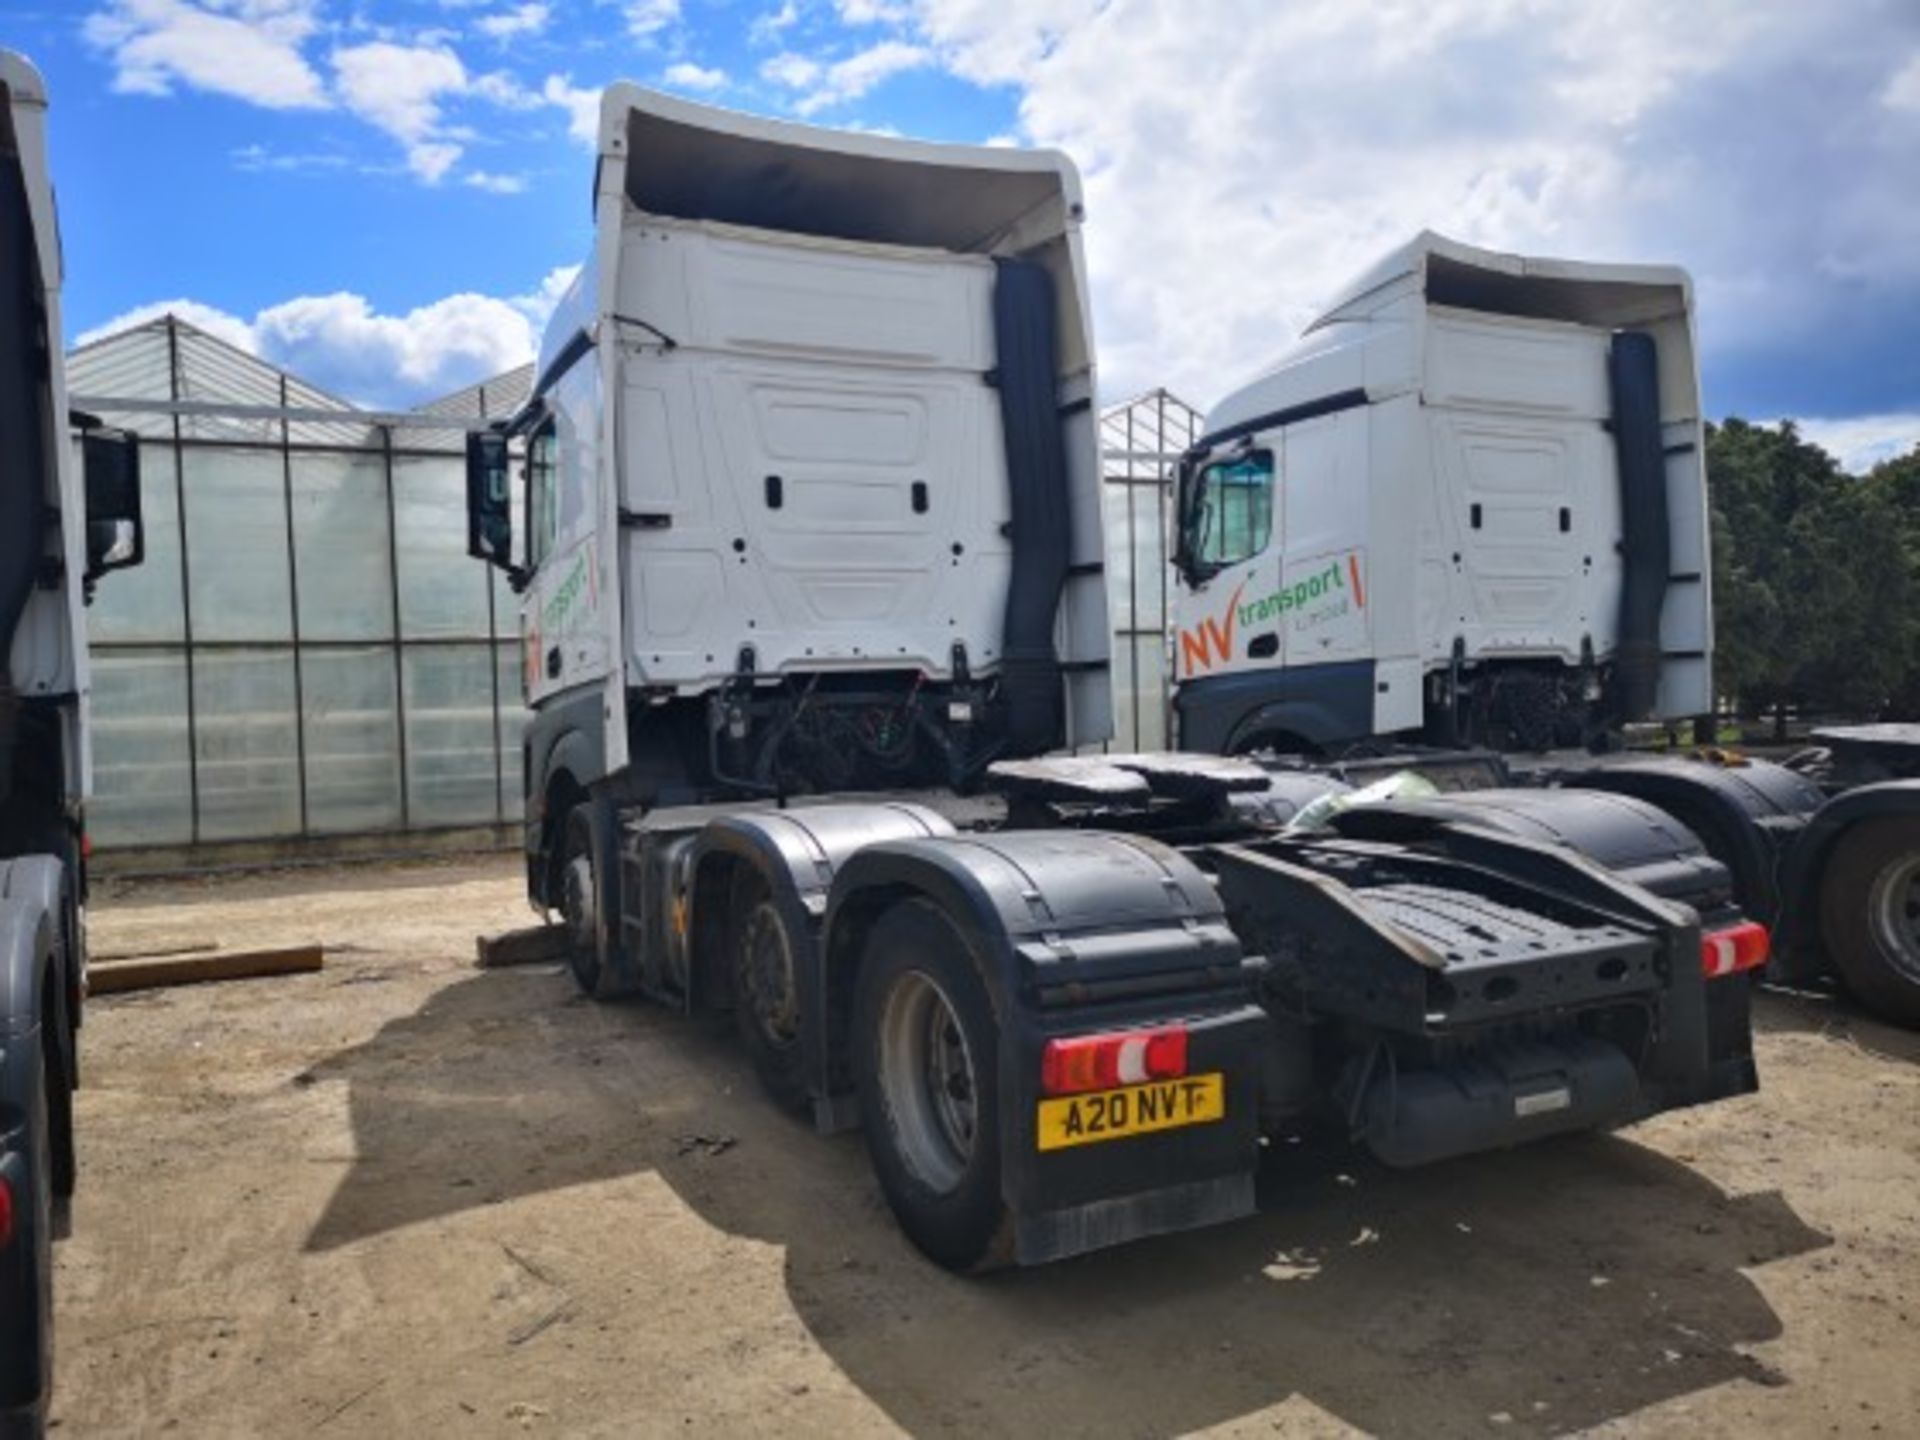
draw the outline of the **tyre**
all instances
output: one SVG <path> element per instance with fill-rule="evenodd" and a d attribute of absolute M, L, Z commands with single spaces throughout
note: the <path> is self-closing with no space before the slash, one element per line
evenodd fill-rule
<path fill-rule="evenodd" d="M 1842 836 L 1827 864 L 1821 894 L 1821 920 L 1826 951 L 1849 990 L 1877 1013 L 1906 1026 L 1920 1027 L 1920 825 L 1911 816 L 1868 820 Z"/>
<path fill-rule="evenodd" d="M 580 990 L 590 996 L 597 994 L 601 971 L 599 892 L 604 876 L 596 854 L 589 806 L 583 803 L 569 810 L 561 828 L 562 841 L 558 875 L 558 895 L 562 924 L 567 936 L 569 965 Z"/>
<path fill-rule="evenodd" d="M 1012 1223 L 1002 1197 L 996 1024 L 979 965 L 951 921 L 929 901 L 908 900 L 882 914 L 869 937 L 855 989 L 851 1040 L 863 1129 L 873 1165 L 895 1216 L 908 1237 L 931 1259 L 954 1271 L 978 1273 L 1005 1265 L 1012 1259 Z"/>
<path fill-rule="evenodd" d="M 791 935 L 761 875 L 743 866 L 732 888 L 728 934 L 728 969 L 736 1026 L 763 1088 L 780 1107 L 797 1111 L 807 1099 L 803 1061 L 802 1028 L 803 1001 L 799 966 Z"/>
<path fill-rule="evenodd" d="M 74 1195 L 78 1178 L 74 1120 L 71 1050 L 75 1037 L 69 1021 L 67 992 L 57 969 L 49 977 L 44 991 L 46 1008 L 42 1026 L 42 1046 L 45 1077 L 44 1102 L 48 1120 L 48 1171 L 52 1195 L 63 1202 Z"/>
<path fill-rule="evenodd" d="M 53 1195 L 49 1181 L 52 1159 L 47 1093 L 44 1086 L 37 1087 L 27 1106 L 25 1136 L 28 1165 L 25 1175 L 26 1193 L 14 1195 L 16 1236 L 0 1265 L 0 1376 L 0 1435 L 40 1436 L 42 1430 L 53 1367 Z"/>

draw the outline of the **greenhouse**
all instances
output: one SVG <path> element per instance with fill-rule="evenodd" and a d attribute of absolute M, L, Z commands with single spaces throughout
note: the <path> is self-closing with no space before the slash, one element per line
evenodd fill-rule
<path fill-rule="evenodd" d="M 99 587 L 89 614 L 94 663 L 95 788 L 89 828 L 100 847 L 161 846 L 499 825 L 518 819 L 520 702 L 513 596 L 465 553 L 463 430 L 434 425 L 434 417 L 369 415 L 170 316 L 87 345 L 69 357 L 73 404 L 141 435 L 146 560 Z M 442 403 L 440 414 L 477 413 L 496 399 L 477 388 Z M 496 382 L 497 404 L 510 409 L 526 389 L 525 375 Z"/>
<path fill-rule="evenodd" d="M 523 367 L 408 413 L 364 411 L 169 315 L 84 346 L 68 357 L 73 404 L 141 437 L 146 561 L 103 582 L 92 603 L 95 787 L 89 829 L 100 848 L 178 848 L 487 828 L 504 840 L 522 815 L 517 601 L 502 577 L 465 554 L 463 433 L 477 420 L 510 414 L 528 395 L 532 367 Z M 1146 749 L 1167 743 L 1170 713 L 1164 632 L 1173 461 L 1197 434 L 1199 414 L 1164 391 L 1153 391 L 1103 416 L 1117 747 Z"/>

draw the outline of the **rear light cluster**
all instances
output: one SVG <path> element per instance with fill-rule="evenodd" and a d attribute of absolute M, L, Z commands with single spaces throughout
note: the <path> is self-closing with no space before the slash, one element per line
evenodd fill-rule
<path fill-rule="evenodd" d="M 0 1250 L 4 1250 L 12 1241 L 14 1230 L 14 1200 L 11 1182 L 0 1176 Z"/>
<path fill-rule="evenodd" d="M 1188 1062 L 1188 1031 L 1184 1025 L 1151 1028 L 1048 1040 L 1042 1056 L 1042 1088 L 1047 1094 L 1066 1095 L 1185 1076 Z"/>
<path fill-rule="evenodd" d="M 1764 926 L 1754 922 L 1743 922 L 1730 927 L 1704 933 L 1702 937 L 1702 964 L 1704 974 L 1709 978 L 1718 978 L 1758 968 L 1766 964 L 1770 954 L 1769 934 Z"/>

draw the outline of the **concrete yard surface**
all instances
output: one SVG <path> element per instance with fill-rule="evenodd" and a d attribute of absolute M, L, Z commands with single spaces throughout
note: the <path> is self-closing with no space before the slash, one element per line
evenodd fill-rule
<path fill-rule="evenodd" d="M 100 886 L 91 919 L 94 944 L 122 951 L 209 936 L 230 947 L 323 942 L 324 972 L 97 998 L 83 1032 L 79 1193 L 58 1259 L 58 1435 L 302 1436 L 961 1435 L 1532 1435 L 1578 1431 L 1693 1436 L 1912 1434 L 1920 1399 L 1920 1040 L 1828 999 L 1764 996 L 1758 1004 L 1763 1093 L 1633 1128 L 1399 1174 L 1319 1143 L 1271 1147 L 1256 1219 L 1020 1273 L 961 1281 L 924 1262 L 892 1225 L 856 1134 L 823 1139 L 765 1102 L 729 1033 L 646 1005 L 586 1002 L 558 964 L 477 970 L 474 937 L 527 924 L 518 856 Z"/>

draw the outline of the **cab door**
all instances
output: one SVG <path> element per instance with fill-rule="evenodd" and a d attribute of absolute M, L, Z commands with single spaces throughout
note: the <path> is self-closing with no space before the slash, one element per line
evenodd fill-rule
<path fill-rule="evenodd" d="M 599 366 L 576 363 L 551 390 L 546 413 L 528 435 L 526 456 L 527 554 L 531 574 L 523 610 L 523 659 L 528 700 L 535 705 L 552 695 L 606 678 L 610 661 L 603 607 L 606 587 L 600 559 L 599 434 L 596 418 Z"/>
<path fill-rule="evenodd" d="M 1209 459 L 1195 472 L 1182 501 L 1180 561 L 1181 581 L 1175 620 L 1174 675 L 1181 682 L 1283 663 L 1276 596 L 1283 542 L 1278 492 L 1282 450 L 1279 435 L 1260 438 Z"/>

